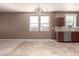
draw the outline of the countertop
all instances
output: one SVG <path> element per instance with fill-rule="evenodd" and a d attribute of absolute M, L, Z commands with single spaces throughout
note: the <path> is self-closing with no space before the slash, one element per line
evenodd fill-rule
<path fill-rule="evenodd" d="M 74 32 L 79 32 L 79 26 L 71 28 L 65 27 L 66 26 L 61 26 L 59 27 L 55 26 L 55 31 L 58 32 L 65 32 L 69 31 Z"/>

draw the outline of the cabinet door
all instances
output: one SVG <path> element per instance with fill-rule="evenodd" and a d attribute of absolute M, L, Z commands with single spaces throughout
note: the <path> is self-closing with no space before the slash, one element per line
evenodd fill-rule
<path fill-rule="evenodd" d="M 72 32 L 71 35 L 71 40 L 74 41 L 79 41 L 79 32 Z"/>
<path fill-rule="evenodd" d="M 57 32 L 56 37 L 57 41 L 64 41 L 64 32 Z"/>
<path fill-rule="evenodd" d="M 56 26 L 64 26 L 64 17 L 59 17 L 57 18 L 56 18 L 55 22 L 56 20 Z"/>

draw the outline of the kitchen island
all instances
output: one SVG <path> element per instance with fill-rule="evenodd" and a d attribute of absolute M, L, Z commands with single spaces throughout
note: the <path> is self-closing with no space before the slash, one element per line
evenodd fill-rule
<path fill-rule="evenodd" d="M 55 27 L 55 31 L 56 41 L 60 41 L 69 42 L 73 42 L 71 41 L 75 42 L 78 42 L 79 40 L 79 27 L 78 26 L 74 28 L 70 28 L 62 26 L 58 27 Z"/>

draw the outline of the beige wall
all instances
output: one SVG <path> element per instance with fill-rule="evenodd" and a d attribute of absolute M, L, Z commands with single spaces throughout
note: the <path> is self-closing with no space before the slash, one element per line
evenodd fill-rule
<path fill-rule="evenodd" d="M 17 12 L 18 13 L 0 13 L 0 38 L 4 38 L 2 39 L 6 38 L 11 39 L 22 39 L 31 38 L 29 39 L 33 38 L 31 39 L 36 38 L 36 39 L 43 38 L 41 39 L 45 38 L 48 39 L 49 38 L 53 38 L 54 36 L 54 31 L 51 29 L 52 25 L 53 27 L 55 22 L 54 21 L 56 17 L 64 17 L 65 14 L 70 13 L 77 13 L 78 14 L 77 19 L 77 26 L 79 26 L 79 22 L 78 24 L 79 20 L 78 21 L 79 17 L 79 13 L 77 12 L 59 12 L 45 13 L 40 14 L 43 15 L 49 15 L 50 17 L 50 28 L 51 30 L 47 32 L 38 32 L 40 31 L 36 32 L 33 32 L 29 31 L 29 16 L 31 15 L 35 15 L 35 13 L 31 13 L 27 12 L 29 13 L 25 12 L 26 13 L 19 12 L 21 13 Z"/>
<path fill-rule="evenodd" d="M 16 38 L 20 39 L 23 38 L 21 39 L 28 38 L 39 38 L 37 39 L 42 38 L 51 38 L 53 34 L 53 32 L 51 30 L 47 32 L 33 32 L 29 31 L 29 17 L 30 15 L 34 15 L 34 13 L 0 13 L 0 38 L 4 38 L 13 39 L 18 39 Z M 50 17 L 50 28 L 52 26 L 53 22 L 53 13 L 42 13 L 42 15 L 49 15 Z"/>

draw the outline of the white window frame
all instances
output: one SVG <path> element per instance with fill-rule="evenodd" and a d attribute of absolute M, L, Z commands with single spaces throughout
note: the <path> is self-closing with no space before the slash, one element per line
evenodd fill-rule
<path fill-rule="evenodd" d="M 50 29 L 50 23 L 49 16 L 44 16 L 40 16 L 40 31 L 49 31 Z M 42 17 L 43 17 L 47 17 L 48 19 L 48 23 L 41 23 L 42 18 L 41 20 Z M 48 25 L 48 30 L 42 30 L 41 28 L 41 24 L 46 25 L 44 24 Z"/>
<path fill-rule="evenodd" d="M 35 16 L 38 17 L 38 29 L 40 29 L 36 31 L 50 31 L 50 19 L 49 19 L 48 26 L 49 24 L 49 29 L 47 30 L 41 30 L 41 23 L 42 25 L 41 21 L 41 17 L 45 16 L 44 17 L 46 16 L 42 15 L 40 16 Z M 29 30 L 32 31 L 30 27 L 31 26 L 30 19 L 29 22 L 30 26 L 29 24 Z M 50 18 L 48 15 L 45 15 L 49 18 Z M 31 16 L 30 15 L 30 17 L 31 17 Z"/>
<path fill-rule="evenodd" d="M 30 16 L 29 23 L 29 30 L 32 31 L 39 31 L 39 19 L 36 20 L 38 20 L 38 23 L 31 23 L 31 17 L 37 17 L 38 18 L 38 16 Z M 38 30 L 32 30 L 31 27 L 32 24 L 37 24 L 38 26 Z"/>
<path fill-rule="evenodd" d="M 73 16 L 73 26 L 71 27 L 76 27 L 77 15 L 78 14 L 65 14 L 65 27 L 68 27 L 66 21 L 67 21 L 66 17 L 69 16 Z"/>

